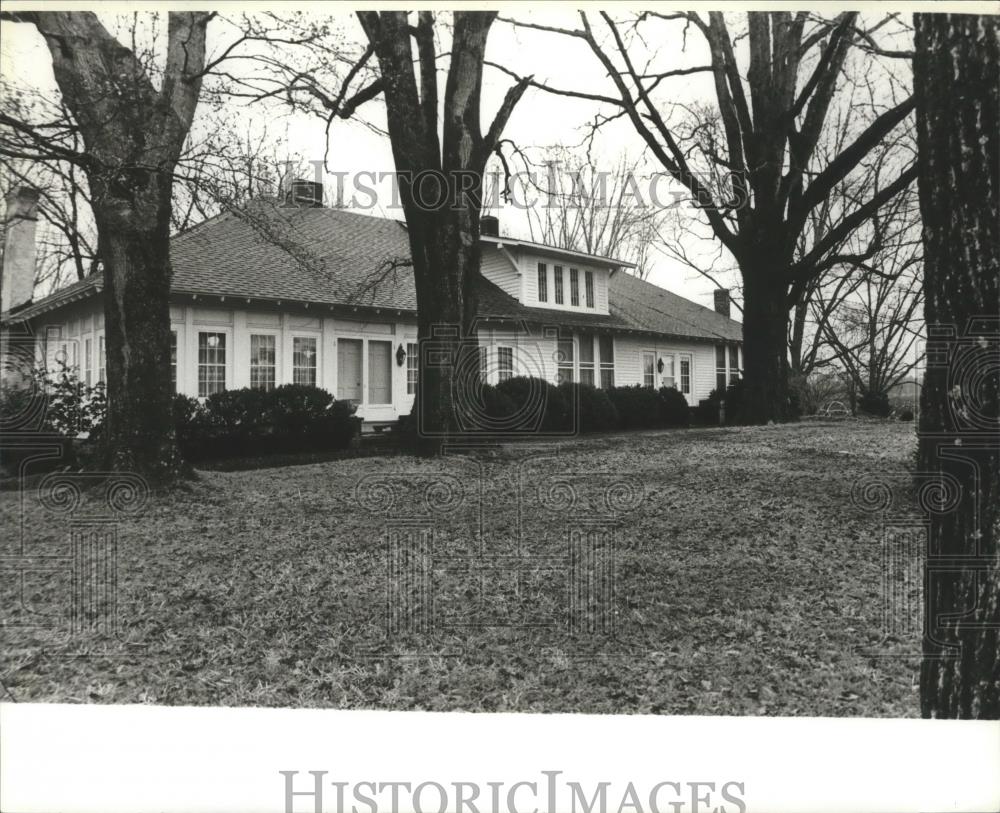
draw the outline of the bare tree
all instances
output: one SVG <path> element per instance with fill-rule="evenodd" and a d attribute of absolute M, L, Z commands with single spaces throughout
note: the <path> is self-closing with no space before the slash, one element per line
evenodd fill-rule
<path fill-rule="evenodd" d="M 925 311 L 929 340 L 933 342 L 921 395 L 918 490 L 929 513 L 929 537 L 924 585 L 924 656 L 921 678 L 922 712 L 927 717 L 1000 719 L 1000 527 L 1000 372 L 998 338 L 1000 315 L 1000 92 L 996 71 L 1000 60 L 1000 31 L 996 17 L 954 14 L 916 14 L 914 84 L 916 96 L 920 203 L 923 221 Z"/>
<path fill-rule="evenodd" d="M 601 169 L 590 158 L 590 149 L 583 160 L 563 148 L 549 148 L 541 160 L 543 171 L 536 173 L 532 167 L 524 176 L 541 195 L 538 205 L 527 208 L 530 238 L 555 246 L 601 256 L 615 257 L 636 264 L 636 274 L 642 277 L 648 272 L 649 254 L 666 211 L 647 200 L 638 185 L 643 163 L 621 155 L 612 170 Z"/>
<path fill-rule="evenodd" d="M 742 277 L 745 371 L 749 418 L 756 422 L 788 418 L 791 412 L 786 327 L 791 306 L 811 280 L 842 260 L 835 247 L 914 180 L 916 167 L 904 167 L 871 198 L 848 210 L 810 251 L 796 258 L 796 247 L 810 214 L 914 109 L 911 96 L 870 105 L 865 126 L 843 150 L 826 163 L 816 152 L 831 109 L 846 104 L 860 105 L 860 99 L 838 98 L 844 72 L 865 69 L 848 61 L 852 51 L 860 59 L 875 59 L 870 43 L 894 16 L 861 30 L 857 12 L 843 13 L 833 20 L 818 19 L 805 12 L 746 13 L 746 30 L 734 37 L 724 14 L 644 12 L 629 22 L 619 22 L 603 11 L 595 18 L 580 11 L 580 28 L 572 29 L 517 22 L 521 26 L 559 33 L 583 41 L 605 70 L 614 88 L 610 94 L 554 87 L 532 80 L 531 85 L 552 92 L 614 106 L 629 120 L 655 159 L 695 198 L 712 233 L 734 258 Z M 655 93 L 672 78 L 705 71 L 713 78 L 722 140 L 704 139 L 671 123 L 671 106 Z M 687 67 L 655 66 L 655 56 L 643 44 L 683 34 L 649 30 L 652 25 L 678 25 L 699 31 L 707 49 L 707 64 Z M 737 46 L 745 37 L 746 43 L 738 58 Z"/>
<path fill-rule="evenodd" d="M 259 72 L 234 92 L 252 99 L 282 97 L 295 108 L 312 111 L 325 119 L 328 128 L 337 119 L 356 119 L 359 107 L 379 97 L 384 101 L 386 131 L 391 144 L 399 197 L 405 217 L 417 300 L 419 337 L 435 340 L 434 364 L 422 364 L 416 402 L 423 451 L 434 452 L 459 425 L 458 411 L 466 404 L 459 394 L 462 384 L 458 376 L 474 323 L 481 254 L 479 239 L 486 163 L 499 147 L 503 131 L 529 80 L 519 81 L 510 88 L 484 133 L 482 127 L 481 93 L 486 40 L 497 14 L 490 12 L 455 12 L 446 18 L 427 11 L 417 13 L 364 11 L 356 13 L 367 43 L 362 53 L 351 56 L 344 44 L 317 36 L 302 61 L 269 54 Z M 438 84 L 439 70 L 446 74 L 443 99 Z M 389 269 L 374 269 L 375 274 L 394 273 L 398 265 L 390 262 Z M 437 40 L 446 37 L 451 40 L 443 51 Z M 374 130 L 383 130 L 380 124 L 367 122 Z M 447 55 L 447 68 L 439 67 Z"/>
<path fill-rule="evenodd" d="M 171 275 L 169 252 L 173 176 L 197 107 L 205 62 L 205 31 L 212 14 L 180 12 L 168 14 L 167 48 L 162 70 L 157 68 L 152 50 L 124 46 L 92 12 L 5 12 L 3 19 L 35 25 L 49 48 L 56 82 L 69 117 L 54 123 L 4 115 L 1 122 L 16 135 L 21 147 L 12 157 L 65 161 L 79 167 L 85 175 L 98 236 L 98 253 L 103 261 L 107 358 L 108 414 L 105 428 L 106 462 L 113 470 L 137 471 L 154 480 L 169 480 L 180 470 L 171 411 L 168 299 Z M 66 144 L 67 131 L 80 138 L 81 150 Z"/>

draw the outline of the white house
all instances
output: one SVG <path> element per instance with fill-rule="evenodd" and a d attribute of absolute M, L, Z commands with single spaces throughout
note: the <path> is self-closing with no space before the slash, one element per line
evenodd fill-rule
<path fill-rule="evenodd" d="M 391 421 L 410 412 L 418 371 L 416 300 L 404 223 L 340 209 L 259 200 L 242 213 L 224 213 L 172 238 L 173 274 L 170 310 L 173 339 L 171 367 L 176 390 L 199 398 L 226 388 L 269 387 L 290 382 L 315 384 L 358 404 L 358 414 L 372 424 Z M 518 374 L 586 382 L 601 387 L 632 384 L 678 387 L 693 407 L 713 389 L 739 375 L 741 325 L 729 318 L 727 292 L 716 291 L 716 310 L 703 307 L 629 274 L 630 264 L 499 235 L 495 218 L 484 217 L 477 336 L 482 367 L 490 384 Z M 38 358 L 52 364 L 59 355 L 89 384 L 104 377 L 104 331 L 100 273 L 32 302 L 34 222 L 37 194 L 18 189 L 8 202 L 2 289 L 4 334 L 29 336 Z"/>

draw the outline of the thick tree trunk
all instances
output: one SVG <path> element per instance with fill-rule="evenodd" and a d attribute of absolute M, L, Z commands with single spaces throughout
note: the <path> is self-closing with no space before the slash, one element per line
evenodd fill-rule
<path fill-rule="evenodd" d="M 433 14 L 421 11 L 414 29 L 406 12 L 362 12 L 357 14 L 380 64 L 380 85 L 386 101 L 388 127 L 413 258 L 422 353 L 415 419 L 418 449 L 426 453 L 438 452 L 449 438 L 475 426 L 475 411 L 470 400 L 471 383 L 478 380 L 473 323 L 476 314 L 475 283 L 480 273 L 480 226 L 483 174 L 488 157 L 496 148 L 503 128 L 530 80 L 523 80 L 509 89 L 485 136 L 480 130 L 480 104 L 484 50 L 495 12 L 455 12 L 440 138 L 438 131 L 437 60 Z M 411 38 L 417 42 L 419 77 L 415 74 Z"/>
<path fill-rule="evenodd" d="M 1000 504 L 1000 365 L 997 361 L 1000 312 L 1000 108 L 998 28 L 995 17 L 917 13 L 914 82 L 916 96 L 920 203 L 923 220 L 925 313 L 928 329 L 928 364 L 921 395 L 919 494 L 941 494 L 942 500 L 921 499 L 929 513 L 930 537 L 925 570 L 924 657 L 921 678 L 922 713 L 928 717 L 1000 719 L 1000 570 L 997 563 L 998 511 Z"/>
<path fill-rule="evenodd" d="M 100 248 L 104 263 L 104 297 L 106 357 L 108 390 L 108 413 L 104 431 L 106 464 L 111 470 L 140 472 L 157 483 L 169 480 L 180 471 L 182 465 L 174 433 L 169 355 L 170 333 L 168 303 L 171 277 L 168 218 L 156 215 L 144 219 L 134 212 L 106 211 L 95 205 L 95 215 L 102 238 Z M 169 182 L 164 193 L 169 208 Z"/>
<path fill-rule="evenodd" d="M 181 470 L 173 425 L 169 367 L 169 291 L 170 287 L 169 236 L 173 172 L 187 136 L 199 98 L 205 61 L 206 26 L 213 15 L 200 12 L 171 12 L 168 16 L 166 59 L 159 72 L 159 87 L 153 86 L 146 62 L 120 43 L 91 11 L 75 12 L 17 12 L 17 20 L 33 23 L 46 40 L 60 94 L 80 129 L 86 150 L 78 158 L 88 177 L 98 234 L 99 252 L 104 264 L 108 418 L 104 433 L 106 464 L 113 470 L 135 472 L 159 483 L 170 479 Z"/>
<path fill-rule="evenodd" d="M 779 422 L 791 419 L 787 330 L 788 320 L 787 291 L 785 285 L 775 281 L 775 267 L 755 266 L 743 270 L 744 291 L 743 334 L 744 413 L 741 417 L 745 423 L 762 424 L 772 420 Z"/>
<path fill-rule="evenodd" d="M 475 407 L 475 389 L 479 380 L 477 338 L 473 328 L 476 311 L 476 279 L 480 273 L 481 251 L 478 239 L 479 210 L 473 207 L 460 211 L 442 211 L 428 218 L 432 222 L 427 234 L 411 234 L 411 246 L 414 256 L 426 257 L 426 261 L 415 265 L 420 338 L 430 343 L 424 353 L 423 361 L 431 361 L 420 366 L 417 451 L 427 454 L 437 453 L 448 440 L 476 428 Z"/>

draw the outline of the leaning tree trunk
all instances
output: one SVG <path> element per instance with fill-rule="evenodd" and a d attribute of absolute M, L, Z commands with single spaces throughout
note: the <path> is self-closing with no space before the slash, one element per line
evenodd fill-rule
<path fill-rule="evenodd" d="M 169 295 L 170 285 L 169 238 L 172 178 L 198 103 L 205 60 L 206 26 L 213 15 L 200 12 L 170 12 L 168 16 L 167 51 L 158 87 L 154 86 L 145 61 L 120 43 L 93 12 L 15 12 L 14 20 L 33 23 L 46 40 L 62 99 L 80 129 L 85 149 L 76 159 L 87 174 L 97 229 L 99 252 L 104 265 L 108 420 L 105 430 L 105 462 L 112 470 L 136 472 L 155 482 L 166 482 L 180 473 L 180 458 L 175 439 L 169 369 Z"/>
<path fill-rule="evenodd" d="M 920 206 L 923 220 L 925 313 L 929 337 L 927 370 L 921 395 L 918 490 L 929 513 L 930 537 L 925 570 L 924 655 L 921 678 L 922 713 L 928 717 L 1000 719 L 1000 570 L 997 563 L 1000 492 L 1000 367 L 997 359 L 1000 318 L 1000 112 L 998 27 L 995 18 L 968 15 L 916 14 L 914 84 L 916 92 Z"/>

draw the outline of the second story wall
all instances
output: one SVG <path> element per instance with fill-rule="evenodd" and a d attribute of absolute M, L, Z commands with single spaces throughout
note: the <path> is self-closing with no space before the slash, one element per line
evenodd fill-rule
<path fill-rule="evenodd" d="M 572 258 L 560 258 L 523 251 L 520 258 L 523 282 L 522 301 L 527 306 L 581 313 L 608 314 L 608 287 L 609 267 L 576 261 Z M 544 265 L 545 291 L 540 290 L 542 279 L 539 266 Z M 592 285 L 593 297 L 588 300 L 588 289 Z M 576 295 L 574 305 L 574 271 Z M 588 274 L 591 281 L 588 286 Z"/>

